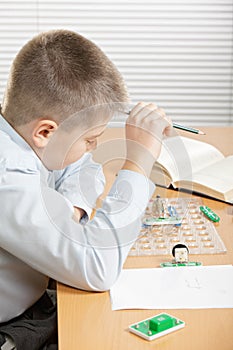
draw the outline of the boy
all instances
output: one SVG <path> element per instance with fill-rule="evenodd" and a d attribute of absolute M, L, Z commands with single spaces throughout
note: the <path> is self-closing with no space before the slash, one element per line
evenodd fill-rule
<path fill-rule="evenodd" d="M 49 348 L 47 345 L 54 329 L 48 334 L 39 334 L 37 338 L 26 334 L 20 337 L 17 332 L 18 322 L 30 318 L 31 327 L 36 314 L 50 306 L 48 299 L 44 300 L 49 277 L 77 288 L 93 291 L 108 291 L 119 275 L 130 248 L 140 229 L 140 218 L 154 189 L 153 185 L 148 179 L 151 169 L 160 152 L 162 137 L 171 131 L 171 125 L 162 109 L 153 104 L 138 103 L 132 110 L 126 124 L 127 158 L 110 192 L 92 220 L 88 220 L 96 200 L 103 190 L 104 180 L 100 166 L 93 162 L 89 152 L 95 148 L 98 136 L 105 131 L 107 122 L 120 102 L 128 102 L 128 96 L 122 79 L 116 68 L 100 49 L 91 42 L 76 33 L 64 30 L 58 30 L 40 34 L 27 43 L 20 51 L 14 60 L 2 106 L 0 124 L 0 198 L 1 206 L 0 223 L 0 272 L 1 276 L 0 297 L 1 308 L 0 345 L 13 340 L 18 350 Z M 50 314 L 46 317 L 40 315 L 36 318 L 47 322 L 50 317 L 55 318 Z M 12 323 L 14 327 L 13 333 L 11 327 Z M 35 329 L 39 328 L 37 322 Z"/>

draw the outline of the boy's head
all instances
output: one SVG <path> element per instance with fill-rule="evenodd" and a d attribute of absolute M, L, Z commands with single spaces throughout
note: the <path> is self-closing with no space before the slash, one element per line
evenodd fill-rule
<path fill-rule="evenodd" d="M 49 118 L 59 123 L 71 115 L 91 106 L 115 102 L 127 102 L 127 92 L 122 77 L 114 65 L 100 49 L 92 42 L 77 33 L 66 30 L 56 30 L 39 34 L 30 41 L 21 49 L 13 62 L 7 87 L 2 107 L 2 112 L 5 118 L 15 127 L 39 118 Z"/>
<path fill-rule="evenodd" d="M 128 101 L 127 91 L 122 78 L 115 66 L 95 44 L 77 33 L 66 30 L 55 30 L 42 33 L 32 39 L 21 49 L 13 62 L 1 110 L 3 116 L 26 140 L 41 158 L 48 143 L 59 125 L 65 123 L 64 132 L 69 128 L 68 118 L 73 115 L 71 129 L 75 126 L 82 130 L 82 145 L 84 151 L 87 133 L 87 146 L 86 151 L 90 150 L 95 144 L 93 135 L 101 133 L 106 120 L 100 113 L 96 113 L 96 117 L 90 117 L 91 113 L 77 113 L 86 109 L 90 111 L 92 106 L 109 105 L 115 105 L 115 103 Z M 52 144 L 60 142 L 62 131 L 59 136 L 55 138 Z M 76 157 L 73 153 L 72 161 L 79 159 L 82 152 Z M 62 167 L 72 162 L 67 157 Z M 75 136 L 71 141 L 74 150 Z M 69 152 L 67 144 L 65 153 Z M 102 108 L 106 113 L 106 107 Z"/>

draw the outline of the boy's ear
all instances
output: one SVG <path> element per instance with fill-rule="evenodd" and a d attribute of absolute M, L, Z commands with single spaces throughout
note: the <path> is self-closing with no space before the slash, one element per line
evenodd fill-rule
<path fill-rule="evenodd" d="M 34 128 L 32 137 L 34 145 L 38 148 L 44 148 L 48 143 L 50 139 L 53 135 L 56 130 L 57 130 L 58 126 L 59 125 L 55 122 L 51 120 L 40 120 L 36 125 Z"/>

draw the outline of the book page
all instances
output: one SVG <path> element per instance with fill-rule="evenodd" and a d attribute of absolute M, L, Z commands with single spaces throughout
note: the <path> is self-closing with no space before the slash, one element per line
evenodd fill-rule
<path fill-rule="evenodd" d="M 176 136 L 164 140 L 161 152 L 157 162 L 163 165 L 163 167 L 167 169 L 171 177 L 172 182 L 175 182 L 181 179 L 188 179 L 192 180 L 193 173 L 195 173 L 224 158 L 223 154 L 217 149 L 213 146 L 207 143 L 199 141 L 184 137 Z"/>
<path fill-rule="evenodd" d="M 193 174 L 192 182 L 193 183 L 189 185 L 192 186 L 192 190 L 194 190 L 211 196 L 231 202 L 233 202 L 233 156 L 229 156 L 213 164 L 212 164 L 205 168 L 200 170 Z M 177 185 L 184 187 L 184 183 L 187 181 L 182 182 L 182 179 Z M 187 182 L 184 188 L 187 188 Z"/>

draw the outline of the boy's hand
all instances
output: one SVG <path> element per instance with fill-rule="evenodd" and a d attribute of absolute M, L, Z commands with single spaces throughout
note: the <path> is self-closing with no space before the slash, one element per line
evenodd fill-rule
<path fill-rule="evenodd" d="M 85 211 L 83 209 L 76 207 L 74 207 L 73 219 L 77 222 L 79 223 L 81 219 L 85 214 Z"/>
<path fill-rule="evenodd" d="M 126 127 L 127 157 L 127 159 L 122 169 L 127 169 L 143 173 L 149 176 L 153 165 L 160 153 L 162 141 L 164 135 L 168 136 L 172 134 L 172 124 L 170 120 L 166 115 L 163 109 L 158 108 L 154 103 L 147 104 L 140 101 L 132 110 L 127 120 Z"/>

